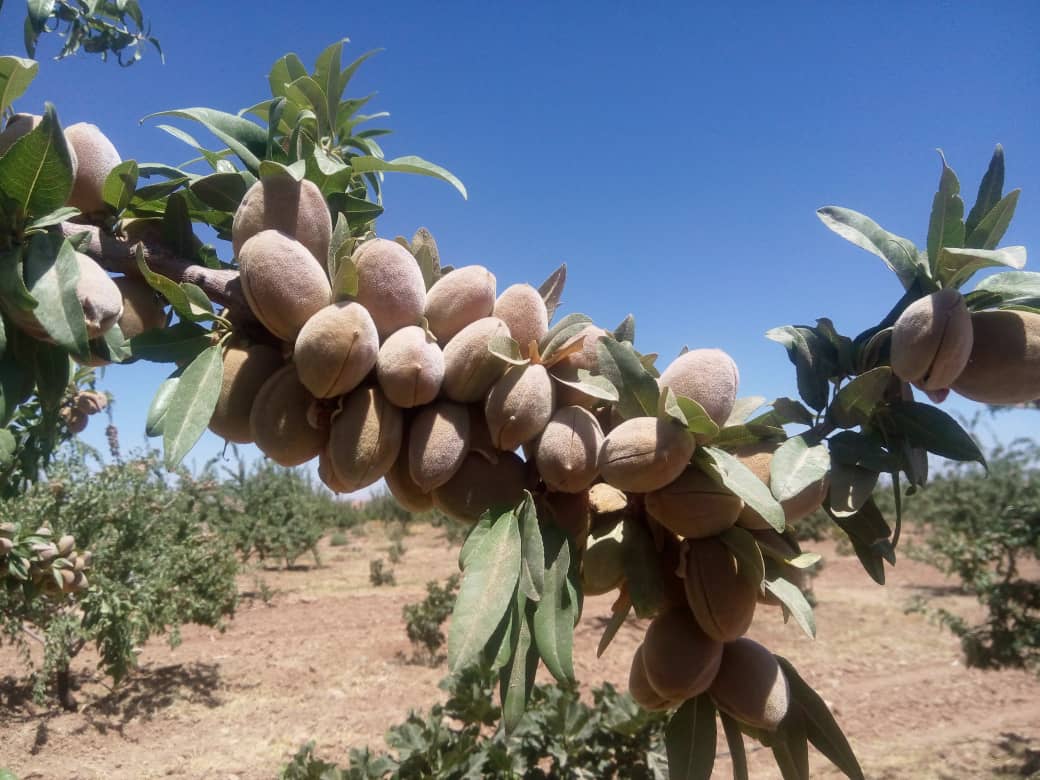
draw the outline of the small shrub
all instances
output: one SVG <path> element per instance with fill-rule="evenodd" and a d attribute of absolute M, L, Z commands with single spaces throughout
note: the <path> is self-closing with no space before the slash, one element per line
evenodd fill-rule
<path fill-rule="evenodd" d="M 426 586 L 427 595 L 423 601 L 417 603 L 405 605 L 402 611 L 406 624 L 406 633 L 415 650 L 414 659 L 420 659 L 432 666 L 443 660 L 440 651 L 446 641 L 441 627 L 452 611 L 459 586 L 459 574 L 448 577 L 443 586 L 434 581 L 428 582 Z"/>
<path fill-rule="evenodd" d="M 396 564 L 400 562 L 404 554 L 405 550 L 403 543 L 400 539 L 395 539 L 388 549 L 388 557 L 391 563 Z"/>
<path fill-rule="evenodd" d="M 396 580 L 393 570 L 389 568 L 384 568 L 384 562 L 382 558 L 376 559 L 370 561 L 370 581 L 372 585 L 377 587 L 385 585 L 396 585 Z"/>
<path fill-rule="evenodd" d="M 330 546 L 337 547 L 349 544 L 349 540 L 346 534 L 340 531 L 336 531 L 330 538 Z"/>

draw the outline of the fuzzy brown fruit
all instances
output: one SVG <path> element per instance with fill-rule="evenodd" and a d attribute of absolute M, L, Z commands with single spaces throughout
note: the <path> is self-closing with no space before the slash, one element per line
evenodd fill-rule
<path fill-rule="evenodd" d="M 460 468 L 470 448 L 471 434 L 471 411 L 464 405 L 444 401 L 423 408 L 412 422 L 408 436 L 409 473 L 412 480 L 422 492 L 428 493 L 451 479 Z"/>
<path fill-rule="evenodd" d="M 253 441 L 250 423 L 251 410 L 262 386 L 282 366 L 283 361 L 279 351 L 267 345 L 257 344 L 247 347 L 230 347 L 223 353 L 223 370 L 220 394 L 209 423 L 210 430 L 228 441 L 239 443 L 248 443 Z"/>
<path fill-rule="evenodd" d="M 122 162 L 120 155 L 112 143 L 95 124 L 77 123 L 65 128 L 64 133 L 68 145 L 75 155 L 76 161 L 75 175 L 71 192 L 66 202 L 67 205 L 77 208 L 86 215 L 104 214 L 109 208 L 105 203 L 103 197 L 103 188 L 106 179 L 113 169 Z"/>
<path fill-rule="evenodd" d="M 325 447 L 328 439 L 328 429 L 315 429 L 308 421 L 308 409 L 315 399 L 298 378 L 294 365 L 288 364 L 277 371 L 262 385 L 253 402 L 250 414 L 250 429 L 251 437 L 261 451 L 277 463 L 286 467 L 300 465 L 319 455 Z"/>
<path fill-rule="evenodd" d="M 327 445 L 319 455 L 318 465 L 317 470 L 319 478 L 328 489 L 337 494 L 342 493 L 349 492 L 346 486 L 338 477 L 333 469 L 328 451 Z"/>
<path fill-rule="evenodd" d="M 661 389 L 670 388 L 675 395 L 689 398 L 699 403 L 718 426 L 724 425 L 733 408 L 739 383 L 739 372 L 735 363 L 727 353 L 718 349 L 696 349 L 679 356 L 665 369 L 660 378 Z"/>
<path fill-rule="evenodd" d="M 79 273 L 79 279 L 77 283 L 77 295 L 83 310 L 88 338 L 97 338 L 112 328 L 123 314 L 123 298 L 118 286 L 102 267 L 95 261 L 86 255 L 77 252 L 76 257 Z"/>
<path fill-rule="evenodd" d="M 535 288 L 528 284 L 516 284 L 507 288 L 496 300 L 492 314 L 506 323 L 512 337 L 520 346 L 521 354 L 527 357 L 530 342 L 540 343 L 547 333 L 548 327 L 548 313 L 542 296 Z"/>
<path fill-rule="evenodd" d="M 811 587 L 811 582 L 805 570 L 777 560 L 764 550 L 771 550 L 777 555 L 789 560 L 801 555 L 801 551 L 793 537 L 781 534 L 773 529 L 750 530 L 756 542 L 763 551 L 767 579 L 782 577 L 803 591 Z M 771 606 L 781 606 L 782 602 L 771 592 L 763 589 L 759 591 L 756 597 L 759 603 Z"/>
<path fill-rule="evenodd" d="M 993 404 L 1012 404 L 1028 402 L 1040 398 L 1040 314 L 1024 311 L 1001 310 L 978 312 L 971 315 L 974 338 L 972 350 L 966 366 L 952 386 L 956 392 L 977 402 Z"/>
<path fill-rule="evenodd" d="M 717 535 L 735 524 L 744 504 L 740 498 L 716 482 L 698 467 L 690 465 L 675 480 L 662 488 L 648 493 L 646 497 L 646 510 L 659 522 L 674 533 L 684 538 L 699 539 Z"/>
<path fill-rule="evenodd" d="M 483 400 L 488 390 L 504 374 L 508 364 L 487 349 L 494 337 L 508 335 L 508 329 L 503 321 L 493 317 L 485 317 L 466 326 L 448 342 L 444 349 L 445 373 L 442 389 L 445 396 L 454 401 L 469 403 Z"/>
<path fill-rule="evenodd" d="M 738 720 L 753 727 L 773 731 L 777 729 L 789 709 L 790 703 L 790 688 L 786 677 L 772 653 L 761 645 L 747 638 L 741 638 L 725 645 L 718 673 L 709 691 L 719 708 Z"/>
<path fill-rule="evenodd" d="M 148 330 L 164 327 L 166 323 L 166 315 L 164 304 L 155 291 L 145 281 L 132 277 L 124 276 L 113 279 L 123 298 L 123 312 L 117 323 L 125 339 L 130 339 Z"/>
<path fill-rule="evenodd" d="M 429 333 L 421 327 L 412 325 L 401 328 L 388 337 L 380 348 L 376 365 L 379 384 L 391 402 L 401 408 L 412 408 L 430 403 L 436 399 L 443 383 L 445 368 L 443 352 Z"/>
<path fill-rule="evenodd" d="M 274 230 L 265 230 L 257 233 L 244 242 L 238 256 L 242 289 L 251 311 L 270 332 L 283 341 L 294 342 L 300 330 L 311 317 L 331 302 L 331 288 L 324 268 L 304 245 L 287 234 Z"/>
<path fill-rule="evenodd" d="M 577 492 L 587 489 L 599 474 L 599 456 L 604 438 L 598 422 L 593 414 L 580 406 L 567 406 L 556 411 L 542 433 L 535 450 L 535 460 L 540 476 L 551 489 L 564 492 Z"/>
<path fill-rule="evenodd" d="M 307 320 L 297 335 L 293 357 L 301 380 L 316 398 L 329 398 L 345 394 L 356 388 L 375 366 L 379 350 L 378 334 L 372 318 L 364 307 L 354 302 L 339 302 L 323 307 Z"/>
<path fill-rule="evenodd" d="M 353 255 L 358 279 L 355 299 L 369 310 L 382 341 L 401 328 L 419 323 L 426 303 L 426 288 L 419 265 L 409 251 L 395 241 L 377 238 L 361 244 Z"/>
<path fill-rule="evenodd" d="M 475 523 L 485 511 L 491 508 L 507 508 L 515 506 L 520 500 L 527 485 L 527 472 L 524 462 L 512 452 L 503 452 L 494 464 L 480 454 L 474 453 L 467 455 L 459 469 L 450 480 L 433 491 L 433 500 L 436 507 L 450 516 L 465 522 Z"/>
<path fill-rule="evenodd" d="M 894 324 L 891 339 L 891 367 L 896 376 L 905 381 L 915 383 L 925 391 L 936 391 L 950 387 L 962 372 L 972 351 L 973 335 L 971 318 L 962 295 L 955 289 L 944 289 L 912 302 L 900 315 Z"/>
<path fill-rule="evenodd" d="M 588 497 L 588 490 L 575 493 L 547 492 L 540 499 L 548 509 L 548 515 L 557 526 L 567 533 L 579 551 L 585 549 L 591 525 L 591 512 Z"/>
<path fill-rule="evenodd" d="M 619 519 L 612 525 L 598 528 L 588 537 L 582 559 L 582 584 L 585 595 L 591 596 L 604 594 L 620 586 L 625 577 L 624 562 L 624 534 L 625 528 L 623 519 Z"/>
<path fill-rule="evenodd" d="M 717 537 L 687 541 L 684 584 L 687 601 L 698 623 L 708 636 L 722 642 L 732 641 L 743 635 L 751 625 L 761 584 L 737 561 L 723 541 Z"/>
<path fill-rule="evenodd" d="M 22 113 L 12 115 L 0 135 L 0 155 L 5 154 L 16 141 L 36 128 L 42 120 L 42 116 Z"/>
<path fill-rule="evenodd" d="M 829 488 L 829 474 L 825 474 L 822 478 L 808 485 L 798 494 L 781 502 L 787 525 L 803 519 L 821 507 Z M 774 442 L 763 442 L 740 449 L 736 453 L 738 459 L 746 466 L 768 487 L 771 482 L 771 467 L 773 454 L 780 444 Z M 738 517 L 737 525 L 751 530 L 765 530 L 773 528 L 760 514 L 746 504 Z"/>
<path fill-rule="evenodd" d="M 429 323 L 430 329 L 440 343 L 446 344 L 462 329 L 477 320 L 491 316 L 496 302 L 496 278 L 488 269 L 478 264 L 455 269 L 439 279 L 428 291 L 425 308 L 425 316 Z"/>
<path fill-rule="evenodd" d="M 598 349 L 598 342 L 601 337 L 609 335 L 606 330 L 594 325 L 590 325 L 578 332 L 572 340 L 582 337 L 581 350 L 562 358 L 551 367 L 551 374 L 567 381 L 577 381 L 579 369 L 584 369 L 593 374 L 599 374 Z M 560 406 L 576 405 L 590 408 L 599 404 L 600 400 L 562 383 L 558 383 L 558 402 Z"/>
<path fill-rule="evenodd" d="M 248 240 L 264 230 L 277 230 L 299 241 L 324 268 L 327 262 L 333 225 L 329 210 L 319 187 L 308 179 L 297 181 L 287 174 L 280 173 L 265 177 L 251 186 L 244 196 L 234 216 L 232 227 L 232 243 L 236 258 Z"/>
<path fill-rule="evenodd" d="M 538 363 L 521 366 L 510 366 L 506 371 L 491 387 L 485 402 L 485 415 L 494 445 L 500 450 L 511 451 L 540 435 L 553 416 L 555 397 L 554 384 L 544 366 Z"/>
<path fill-rule="evenodd" d="M 355 491 L 375 483 L 389 471 L 401 450 L 403 435 L 403 416 L 400 410 L 391 404 L 378 387 L 361 387 L 346 397 L 338 414 L 333 417 L 328 448 L 331 464 L 338 480 L 349 491 Z"/>
<path fill-rule="evenodd" d="M 723 654 L 723 644 L 710 638 L 704 633 L 687 606 L 667 610 L 653 619 L 647 630 L 643 646 L 643 657 L 648 681 L 659 696 L 672 701 L 686 700 L 705 692 L 715 679 Z"/>
<path fill-rule="evenodd" d="M 433 508 L 433 502 L 431 494 L 422 491 L 411 478 L 409 471 L 409 454 L 403 447 L 390 470 L 385 475 L 386 484 L 391 494 L 403 508 L 412 513 L 420 513 Z"/>
<path fill-rule="evenodd" d="M 599 460 L 601 474 L 606 481 L 618 489 L 628 492 L 646 493 L 664 487 L 677 478 L 687 466 L 696 446 L 695 438 L 684 428 L 670 420 L 651 417 L 635 417 L 621 423 L 604 438 Z"/>
<path fill-rule="evenodd" d="M 671 706 L 670 702 L 656 692 L 648 680 L 643 656 L 644 645 L 640 643 L 633 656 L 628 683 L 629 692 L 633 699 L 644 709 L 654 711 L 667 709 Z"/>

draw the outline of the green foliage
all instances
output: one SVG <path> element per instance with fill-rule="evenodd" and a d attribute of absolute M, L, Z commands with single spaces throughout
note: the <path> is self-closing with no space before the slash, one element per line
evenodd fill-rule
<path fill-rule="evenodd" d="M 206 522 L 220 534 L 244 562 L 256 557 L 260 562 L 280 562 L 289 568 L 303 555 L 309 552 L 319 566 L 318 542 L 329 528 L 346 526 L 355 521 L 352 513 L 312 480 L 305 470 L 284 468 L 261 458 L 248 466 L 234 449 L 235 467 L 223 469 L 226 479 L 218 484 L 218 474 L 213 463 L 200 476 L 184 482 L 183 489 L 199 496 Z"/>
<path fill-rule="evenodd" d="M 396 585 L 396 580 L 393 569 L 386 567 L 382 558 L 370 560 L 370 571 L 369 578 L 372 585 L 376 587 L 387 585 L 391 586 Z"/>
<path fill-rule="evenodd" d="M 40 628 L 47 638 L 45 670 L 68 668 L 68 660 L 87 644 L 95 644 L 105 671 L 118 681 L 135 665 L 137 649 L 150 637 L 168 632 L 173 645 L 179 641 L 178 627 L 187 622 L 218 627 L 235 609 L 237 563 L 229 546 L 200 522 L 203 501 L 197 492 L 176 490 L 167 481 L 154 453 L 145 453 L 126 462 L 107 463 L 81 448 L 69 447 L 47 472 L 47 481 L 36 484 L 25 495 L 6 501 L 0 508 L 3 518 L 19 528 L 47 524 L 56 535 L 73 534 L 79 547 L 93 551 L 90 586 L 77 600 L 56 608 L 38 599 L 28 600 L 10 587 L 0 590 L 0 617 L 8 637 L 14 638 L 22 621 Z"/>
<path fill-rule="evenodd" d="M 150 25 L 145 22 L 138 0 L 28 0 L 27 14 L 24 25 L 24 41 L 27 54 L 34 57 L 40 37 L 45 33 L 57 33 L 63 40 L 62 48 L 56 58 L 62 59 L 75 53 L 81 49 L 90 54 L 99 54 L 103 62 L 112 54 L 120 65 L 125 67 L 141 60 L 144 44 L 149 43 L 155 47 L 162 60 L 163 56 L 159 40 L 150 34 Z"/>
<path fill-rule="evenodd" d="M 491 732 L 487 727 L 499 720 L 500 712 L 488 703 L 495 678 L 490 670 L 472 667 L 440 684 L 449 692 L 448 701 L 424 714 L 412 712 L 404 722 L 391 728 L 386 737 L 390 750 L 382 754 L 366 748 L 350 750 L 350 766 L 344 770 L 314 757 L 312 745 L 303 746 L 280 776 L 285 780 L 357 780 L 422 777 L 434 780 L 457 780 L 474 777 L 575 780 L 615 777 L 637 780 L 662 780 L 668 776 L 663 743 L 666 714 L 642 711 L 627 694 L 619 694 L 609 683 L 592 691 L 593 704 L 583 703 L 575 686 L 534 686 L 530 703 L 518 726 L 509 735 L 501 728 Z"/>
<path fill-rule="evenodd" d="M 446 639 L 440 627 L 453 611 L 459 584 L 459 574 L 451 575 L 442 586 L 435 581 L 429 581 L 426 585 L 426 596 L 421 602 L 405 605 L 401 611 L 406 624 L 406 633 L 415 650 L 414 657 L 432 666 L 445 659 L 441 652 Z"/>
<path fill-rule="evenodd" d="M 975 597 L 987 612 L 984 621 L 976 622 L 943 607 L 929 607 L 927 598 L 919 601 L 916 608 L 937 619 L 960 639 L 968 665 L 986 668 L 1024 667 L 1040 671 L 1040 584 L 1034 575 L 1040 558 L 1040 448 L 1034 442 L 1021 440 L 1006 447 L 997 447 L 988 454 L 989 473 L 970 465 L 957 465 L 933 478 L 926 489 L 913 496 L 908 508 L 924 530 L 924 541 L 911 547 L 909 554 L 956 578 L 965 592 Z"/>

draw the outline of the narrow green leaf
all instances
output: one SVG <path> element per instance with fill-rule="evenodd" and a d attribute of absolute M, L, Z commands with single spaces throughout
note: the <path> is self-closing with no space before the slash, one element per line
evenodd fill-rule
<path fill-rule="evenodd" d="M 328 99 L 322 87 L 311 76 L 302 76 L 286 85 L 286 99 L 300 106 L 307 106 L 313 111 L 317 121 L 317 128 L 319 136 L 331 135 L 331 122 L 334 116 L 330 117 Z"/>
<path fill-rule="evenodd" d="M 566 280 L 566 263 L 559 266 L 540 286 L 538 290 L 546 306 L 548 314 L 548 320 L 551 322 L 560 303 Z"/>
<path fill-rule="evenodd" d="M 161 363 L 182 362 L 192 360 L 201 352 L 212 344 L 212 336 L 211 332 L 195 323 L 188 321 L 182 321 L 171 326 L 147 331 L 129 340 L 128 344 L 132 358 Z"/>
<path fill-rule="evenodd" d="M 145 116 L 141 121 L 160 116 L 176 116 L 198 122 L 208 129 L 211 133 L 232 150 L 253 174 L 258 171 L 261 159 L 266 152 L 267 136 L 265 129 L 242 117 L 216 110 L 202 107 L 189 108 L 156 112 Z"/>
<path fill-rule="evenodd" d="M 529 360 L 521 356 L 521 352 L 520 345 L 513 339 L 510 336 L 502 334 L 492 338 L 488 345 L 488 351 L 502 360 L 512 365 L 519 366 L 527 365 Z"/>
<path fill-rule="evenodd" d="M 698 442 L 702 443 L 714 440 L 720 431 L 719 427 L 704 409 L 698 401 L 679 395 L 674 401 L 684 417 L 687 430 L 696 437 Z"/>
<path fill-rule="evenodd" d="M 61 128 L 53 105 L 47 102 L 40 124 L 15 142 L 0 159 L 0 189 L 23 210 L 26 216 L 41 216 L 64 206 L 72 188 L 72 162 L 68 146 Z"/>
<path fill-rule="evenodd" d="M 969 295 L 969 299 L 977 294 L 982 293 L 995 296 L 995 301 L 990 305 L 1005 305 L 1018 302 L 1040 299 L 1040 273 L 1025 271 L 1011 271 L 994 274 L 980 281 L 976 286 L 974 291 Z"/>
<path fill-rule="evenodd" d="M 344 253 L 338 260 L 337 271 L 332 283 L 332 293 L 334 301 L 341 301 L 353 298 L 358 294 L 359 277 L 356 265 L 350 256 Z"/>
<path fill-rule="evenodd" d="M 533 617 L 533 633 L 538 652 L 551 674 L 560 682 L 575 680 L 572 657 L 573 633 L 577 615 L 576 606 L 568 597 L 567 582 L 571 566 L 571 557 L 569 537 L 563 530 L 553 524 L 547 524 L 542 527 L 542 537 L 544 548 L 544 585 L 541 598 L 536 605 Z"/>
<path fill-rule="evenodd" d="M 718 714 L 721 721 L 727 742 L 733 767 L 733 780 L 749 780 L 747 760 L 743 738 L 743 734 L 737 721 L 730 716 L 720 710 Z"/>
<path fill-rule="evenodd" d="M 484 645 L 492 635 L 509 605 L 518 581 L 522 546 L 520 533 L 515 512 L 510 510 L 501 514 L 469 555 L 454 609 L 449 633 L 448 650 L 449 669 L 457 673 L 478 657 Z"/>
<path fill-rule="evenodd" d="M 60 346 L 71 354 L 85 357 L 89 351 L 87 329 L 77 290 L 79 275 L 78 263 L 72 246 L 59 235 L 49 234 L 37 234 L 31 239 L 25 259 L 25 283 L 30 294 L 39 304 L 33 311 L 33 315 L 51 338 Z"/>
<path fill-rule="evenodd" d="M 532 496 L 525 490 L 523 502 L 518 510 L 518 518 L 522 543 L 522 553 L 520 575 L 520 589 L 531 602 L 540 601 L 545 585 L 545 567 L 546 563 L 542 532 Z"/>
<path fill-rule="evenodd" d="M 148 437 L 156 437 L 163 434 L 163 421 L 179 381 L 180 369 L 174 375 L 164 380 L 159 386 L 147 412 L 146 419 L 145 432 Z"/>
<path fill-rule="evenodd" d="M 212 345 L 202 352 L 186 367 L 171 396 L 167 410 L 162 419 L 164 459 L 167 468 L 175 468 L 200 438 L 208 425 L 220 393 L 223 371 L 222 351 L 220 345 Z"/>
<path fill-rule="evenodd" d="M 905 288 L 909 287 L 918 275 L 924 272 L 916 247 L 911 241 L 886 231 L 868 217 L 852 210 L 839 207 L 829 206 L 818 209 L 817 214 L 821 221 L 831 230 L 852 243 L 880 257 L 897 276 Z"/>
<path fill-rule="evenodd" d="M 790 686 L 792 702 L 799 707 L 804 716 L 805 729 L 809 742 L 848 777 L 852 780 L 864 780 L 864 774 L 846 738 L 823 699 L 804 681 L 790 662 L 781 656 L 775 656 L 783 671 Z"/>
<path fill-rule="evenodd" d="M 614 330 L 612 334 L 615 340 L 622 342 L 626 341 L 634 344 L 635 340 L 635 320 L 633 315 L 629 314 Z"/>
<path fill-rule="evenodd" d="M 745 447 L 763 442 L 781 442 L 786 440 L 787 436 L 783 428 L 770 425 L 753 424 L 728 426 L 720 429 L 719 434 L 711 439 L 712 445 L 731 452 L 739 450 Z"/>
<path fill-rule="evenodd" d="M 161 234 L 163 241 L 176 255 L 186 258 L 194 257 L 196 249 L 196 239 L 192 226 L 192 221 L 184 192 L 175 192 L 168 197 L 163 217 Z"/>
<path fill-rule="evenodd" d="M 934 196 L 927 238 L 927 251 L 931 269 L 936 270 L 940 253 L 944 247 L 964 247 L 965 229 L 963 220 L 964 214 L 964 204 L 960 194 L 960 185 L 955 173 L 948 165 L 940 149 L 939 153 L 942 163 L 942 170 L 938 190 Z"/>
<path fill-rule="evenodd" d="M 824 509 L 835 522 L 848 536 L 855 552 L 865 570 L 877 583 L 883 585 L 885 581 L 884 560 L 894 561 L 890 542 L 891 530 L 872 497 L 854 514 L 847 516 L 840 516 L 834 513 L 828 502 L 824 502 Z"/>
<path fill-rule="evenodd" d="M 822 411 L 827 405 L 829 390 L 828 379 L 832 372 L 833 364 L 827 358 L 820 338 L 809 329 L 792 326 L 783 326 L 766 331 L 766 337 L 783 345 L 787 349 L 789 360 L 796 366 L 796 375 L 799 394 L 806 403 L 814 409 Z M 833 350 L 832 346 L 827 342 L 826 349 Z"/>
<path fill-rule="evenodd" d="M 285 97 L 285 86 L 297 78 L 307 75 L 307 69 L 295 53 L 289 53 L 278 59 L 273 65 L 268 77 L 269 85 L 273 95 Z"/>
<path fill-rule="evenodd" d="M 631 518 L 624 519 L 622 559 L 629 595 L 637 616 L 641 618 L 651 617 L 659 611 L 667 599 L 665 584 L 659 561 L 659 557 L 649 530 L 642 524 Z"/>
<path fill-rule="evenodd" d="M 258 180 L 251 173 L 244 172 L 236 172 L 214 173 L 198 178 L 191 182 L 189 188 L 195 195 L 207 205 L 216 210 L 234 213 L 238 208 L 246 192 Z"/>
<path fill-rule="evenodd" d="M 829 500 L 833 512 L 840 517 L 848 516 L 856 513 L 871 496 L 879 477 L 879 472 L 864 467 L 847 465 L 839 462 L 832 462 L 830 473 Z"/>
<path fill-rule="evenodd" d="M 890 429 L 902 434 L 912 446 L 920 447 L 943 457 L 959 461 L 977 461 L 985 466 L 985 459 L 977 444 L 953 417 L 932 405 L 911 401 L 898 401 L 889 404 L 885 410 L 885 417 Z"/>
<path fill-rule="evenodd" d="M 838 392 L 829 408 L 829 414 L 833 423 L 840 428 L 851 428 L 868 424 L 875 410 L 882 401 L 891 382 L 892 370 L 887 366 L 881 366 L 859 375 Z"/>
<path fill-rule="evenodd" d="M 592 323 L 591 319 L 586 315 L 578 313 L 573 313 L 566 316 L 550 329 L 540 343 L 539 348 L 543 361 L 549 361 L 554 353 L 573 339 Z"/>
<path fill-rule="evenodd" d="M 39 64 L 34 60 L 12 56 L 1 56 L 0 61 L 0 113 L 4 113 L 25 91 L 34 79 L 38 72 Z M 54 0 L 47 0 L 52 6 Z"/>
<path fill-rule="evenodd" d="M 5 468 L 11 464 L 16 453 L 17 447 L 17 442 L 11 431 L 6 428 L 0 428 L 0 467 Z"/>
<path fill-rule="evenodd" d="M 329 246 L 328 255 L 326 259 L 327 274 L 330 279 L 335 280 L 341 260 L 351 256 L 356 242 L 351 235 L 348 220 L 343 214 L 337 214 Z"/>
<path fill-rule="evenodd" d="M 1021 190 L 1017 188 L 999 201 L 971 233 L 965 243 L 966 247 L 977 248 L 986 250 L 995 249 L 1006 232 L 1014 215 Z"/>
<path fill-rule="evenodd" d="M 949 287 L 959 287 L 971 277 L 975 272 L 984 268 L 1001 266 L 1021 270 L 1026 264 L 1026 248 L 1022 246 L 1013 246 L 995 250 L 977 249 L 961 249 L 943 248 L 940 255 L 937 277 Z"/>
<path fill-rule="evenodd" d="M 616 409 L 626 419 L 639 416 L 656 416 L 660 390 L 656 380 L 641 363 L 633 348 L 628 343 L 621 343 L 608 336 L 600 339 L 597 343 L 600 373 L 608 379 L 619 391 L 619 399 Z"/>
<path fill-rule="evenodd" d="M 511 660 L 502 668 L 500 676 L 500 694 L 502 701 L 502 720 L 503 728 L 507 734 L 512 732 L 520 722 L 533 689 L 535 673 L 537 668 L 538 654 L 533 638 L 530 610 L 524 597 L 519 595 L 520 602 L 517 637 Z"/>
<path fill-rule="evenodd" d="M 419 227 L 412 239 L 410 249 L 419 264 L 427 290 L 440 278 L 440 258 L 438 246 L 431 232 L 426 227 Z"/>
<path fill-rule="evenodd" d="M 988 215 L 1001 199 L 1004 184 L 1005 170 L 1004 151 L 1002 145 L 997 144 L 985 174 L 981 180 L 975 202 L 965 222 L 966 232 L 970 236 L 984 217 Z M 974 246 L 970 242 L 965 246 Z"/>
<path fill-rule="evenodd" d="M 138 182 L 139 172 L 137 163 L 133 159 L 122 162 L 111 170 L 103 186 L 102 195 L 104 202 L 111 207 L 115 214 L 120 214 L 131 202 Z"/>
<path fill-rule="evenodd" d="M 765 565 L 762 550 L 751 533 L 747 530 L 738 526 L 732 526 L 718 536 L 733 554 L 737 561 L 739 571 L 747 573 L 748 577 L 760 585 L 765 577 Z"/>
<path fill-rule="evenodd" d="M 631 600 L 627 599 L 625 604 L 620 608 L 615 610 L 612 615 L 597 646 L 597 658 L 601 657 L 627 618 L 632 608 Z"/>
<path fill-rule="evenodd" d="M 508 665 L 512 660 L 516 647 L 519 629 L 520 609 L 526 609 L 526 597 L 519 590 L 514 596 L 512 607 L 507 610 L 495 632 L 485 646 L 481 663 L 487 663 L 491 671 L 499 671 Z"/>
<path fill-rule="evenodd" d="M 717 734 L 715 705 L 707 692 L 688 700 L 670 718 L 665 730 L 665 739 L 670 780 L 710 780 L 715 763 Z"/>
<path fill-rule="evenodd" d="M 318 55 L 313 74 L 313 78 L 327 98 L 326 107 L 326 115 L 332 118 L 336 118 L 343 89 L 341 82 L 341 62 L 343 47 L 349 39 L 342 39 L 327 47 Z"/>
<path fill-rule="evenodd" d="M 706 446 L 697 448 L 694 458 L 709 476 L 743 499 L 748 505 L 762 516 L 770 526 L 779 532 L 784 530 L 785 522 L 783 510 L 766 485 L 736 457 L 716 447 Z"/>
<path fill-rule="evenodd" d="M 36 218 L 26 226 L 26 232 L 40 230 L 60 224 L 69 220 L 79 215 L 80 211 L 76 208 L 63 206 L 49 213 Z"/>
<path fill-rule="evenodd" d="M 489 510 L 482 514 L 478 522 L 468 534 L 459 554 L 459 570 L 465 570 L 468 566 L 473 554 L 477 549 L 498 518 L 497 514 Z"/>
<path fill-rule="evenodd" d="M 730 414 L 724 425 L 725 427 L 732 426 L 741 425 L 748 421 L 752 413 L 761 407 L 766 403 L 766 398 L 762 396 L 750 396 L 748 397 L 738 398 L 735 402 Z"/>
<path fill-rule="evenodd" d="M 571 380 L 555 375 L 551 375 L 553 379 L 559 383 L 572 388 L 588 396 L 613 403 L 618 401 L 619 395 L 617 389 L 606 377 L 592 374 L 586 369 L 577 369 L 577 379 Z"/>
<path fill-rule="evenodd" d="M 35 365 L 36 391 L 42 405 L 47 412 L 52 414 L 56 412 L 64 397 L 71 378 L 71 362 L 67 352 L 59 346 L 38 341 L 34 346 L 33 356 Z"/>
<path fill-rule="evenodd" d="M 351 165 L 355 173 L 378 172 L 399 172 L 423 175 L 433 177 L 451 184 L 465 199 L 468 198 L 466 189 L 462 182 L 446 169 L 415 156 L 406 156 L 387 161 L 380 158 L 369 156 L 358 156 L 351 159 Z"/>
<path fill-rule="evenodd" d="M 800 589 L 795 585 L 781 577 L 772 580 L 766 579 L 764 583 L 766 589 L 780 600 L 785 609 L 785 614 L 790 613 L 794 618 L 796 622 L 810 638 L 815 638 L 816 634 L 815 618 L 811 606 Z"/>

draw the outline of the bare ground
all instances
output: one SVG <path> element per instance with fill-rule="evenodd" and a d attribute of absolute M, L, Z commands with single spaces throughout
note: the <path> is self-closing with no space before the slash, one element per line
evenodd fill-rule
<path fill-rule="evenodd" d="M 21 778 L 117 779 L 126 778 L 271 778 L 303 742 L 314 739 L 319 756 L 345 764 L 350 747 L 382 747 L 386 728 L 402 720 L 410 708 L 426 708 L 444 694 L 436 687 L 446 670 L 408 663 L 412 650 L 405 635 L 401 608 L 424 597 L 424 583 L 456 572 L 457 552 L 432 528 L 416 528 L 405 540 L 406 554 L 396 569 L 397 586 L 372 587 L 369 582 L 368 560 L 383 556 L 387 543 L 378 527 L 340 547 L 322 546 L 323 566 L 287 571 L 257 571 L 242 578 L 242 591 L 254 591 L 259 577 L 275 592 L 270 604 L 248 597 L 225 632 L 187 626 L 180 646 L 172 650 L 161 638 L 143 648 L 139 671 L 116 690 L 95 670 L 96 658 L 85 652 L 74 664 L 81 710 L 72 714 L 30 703 L 20 662 L 9 646 L 0 650 L 0 763 Z M 870 779 L 1040 777 L 1040 679 L 1020 671 L 986 672 L 964 668 L 956 639 L 903 608 L 916 592 L 940 593 L 945 604 L 969 612 L 976 607 L 933 570 L 904 558 L 891 570 L 887 587 L 874 586 L 853 558 L 837 555 L 831 543 L 815 545 L 828 561 L 816 584 L 819 637 L 810 642 L 793 623 L 784 625 L 777 610 L 760 611 L 750 635 L 791 660 L 832 707 Z M 594 652 L 611 598 L 588 598 L 576 642 L 576 668 L 586 686 L 608 681 L 624 689 L 631 656 L 646 626 L 637 621 L 625 626 L 601 660 Z M 750 750 L 752 777 L 778 777 L 768 750 Z M 814 752 L 812 777 L 841 776 Z M 715 774 L 730 776 L 724 743 Z"/>

